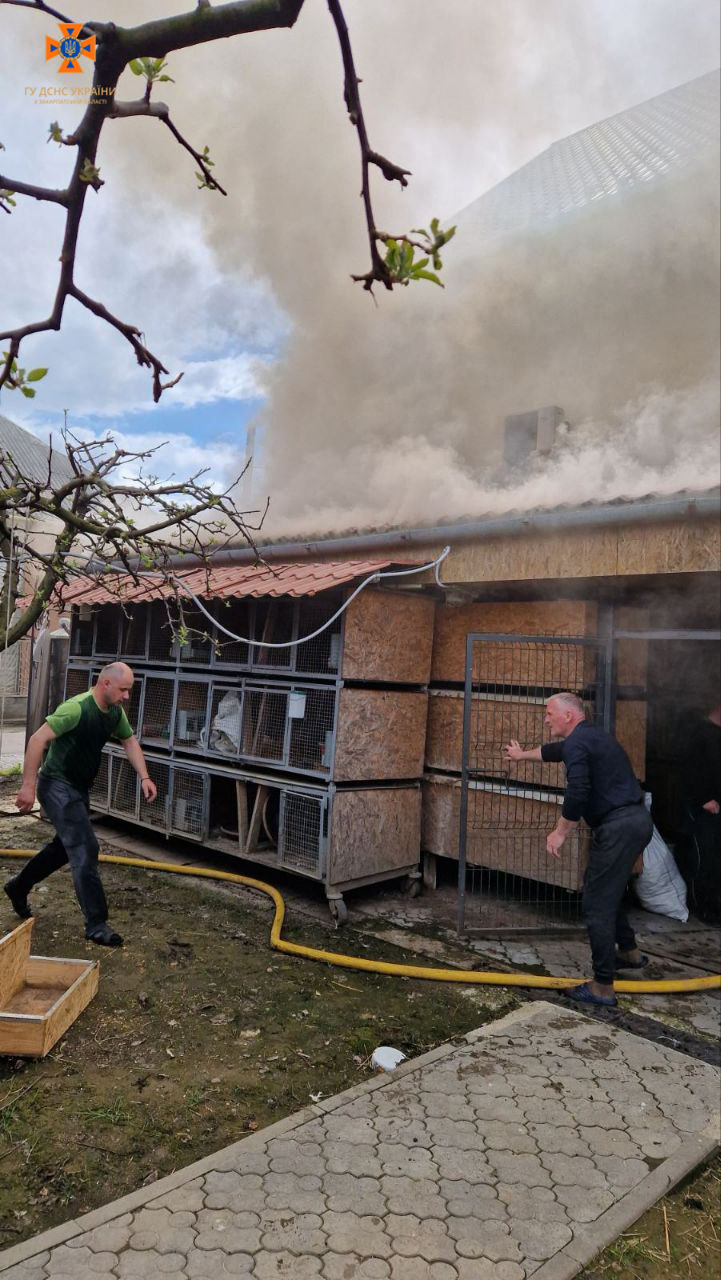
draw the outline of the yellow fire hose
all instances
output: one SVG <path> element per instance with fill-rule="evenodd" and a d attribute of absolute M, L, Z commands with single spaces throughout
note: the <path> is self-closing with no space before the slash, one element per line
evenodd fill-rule
<path fill-rule="evenodd" d="M 285 913 L 285 904 L 279 891 L 265 882 L 233 873 L 116 855 L 101 855 L 100 862 L 234 883 L 259 891 L 273 900 L 275 910 L 270 936 L 270 946 L 279 952 L 354 970 L 435 981 L 477 985 L 511 986 L 560 990 L 578 985 L 579 979 L 523 974 L 445 969 L 392 963 L 361 958 L 304 946 L 285 941 L 280 937 Z M 616 992 L 624 994 L 639 994 L 688 993 L 721 988 L 721 974 L 698 978 L 652 981 L 620 981 L 615 983 Z M 33 850 L 1 849 L 0 858 L 27 858 L 33 855 Z"/>

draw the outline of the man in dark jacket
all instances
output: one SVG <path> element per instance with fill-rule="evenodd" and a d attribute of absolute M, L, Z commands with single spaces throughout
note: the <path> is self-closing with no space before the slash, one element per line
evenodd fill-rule
<path fill-rule="evenodd" d="M 89 820 L 89 791 L 100 767 L 103 747 L 111 738 L 118 739 L 139 776 L 145 801 L 154 801 L 158 789 L 149 777 L 144 755 L 123 708 L 128 703 L 134 680 L 132 669 L 120 661 L 105 666 L 92 689 L 63 702 L 31 737 L 26 750 L 22 785 L 14 803 L 22 814 L 32 811 L 37 790 L 39 800 L 57 835 L 3 887 L 17 915 L 25 919 L 32 914 L 27 895 L 32 888 L 53 872 L 69 862 L 76 894 L 85 919 L 85 937 L 101 946 L 122 946 L 122 937 L 108 925 L 108 908 L 98 869 L 99 845 Z"/>
<path fill-rule="evenodd" d="M 703 719 L 697 718 L 687 739 L 681 764 L 688 824 L 688 845 L 684 868 L 694 912 L 703 920 L 716 924 L 721 922 L 721 705 L 710 710 Z"/>
<path fill-rule="evenodd" d="M 564 993 L 582 1003 L 609 1006 L 616 1005 L 613 984 L 616 968 L 642 968 L 646 962 L 637 950 L 635 937 L 621 905 L 634 862 L 650 840 L 654 824 L 644 804 L 643 794 L 625 752 L 611 734 L 586 722 L 584 704 L 574 693 L 564 692 L 552 696 L 547 702 L 544 723 L 555 740 L 525 751 L 515 739 L 505 748 L 505 758 L 510 761 L 528 760 L 565 763 L 567 779 L 561 814 L 553 831 L 547 837 L 547 852 L 558 858 L 567 838 L 583 817 L 593 832 L 583 890 L 583 907 L 592 950 L 593 980 Z"/>

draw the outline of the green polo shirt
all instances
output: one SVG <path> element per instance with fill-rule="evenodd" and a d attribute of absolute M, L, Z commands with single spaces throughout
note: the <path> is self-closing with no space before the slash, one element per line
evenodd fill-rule
<path fill-rule="evenodd" d="M 125 740 L 133 736 L 133 730 L 122 707 L 117 705 L 104 712 L 100 709 L 91 690 L 75 696 L 62 703 L 45 721 L 57 736 L 51 743 L 40 772 L 45 777 L 60 779 L 83 791 L 90 788 L 99 770 L 103 748 L 110 738 Z"/>

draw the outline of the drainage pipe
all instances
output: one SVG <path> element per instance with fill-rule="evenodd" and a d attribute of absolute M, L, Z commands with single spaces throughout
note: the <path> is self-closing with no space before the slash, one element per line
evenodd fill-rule
<path fill-rule="evenodd" d="M 438 544 L 442 545 L 527 534 L 542 534 L 561 530 L 623 526 L 716 517 L 720 514 L 719 490 L 692 496 L 642 500 L 520 513 L 462 523 L 380 532 L 370 532 L 309 541 L 284 542 L 258 545 L 258 552 L 263 559 L 289 561 L 324 558 L 351 553 L 383 552 Z M 256 551 L 244 545 L 208 553 L 213 565 L 253 563 L 256 559 Z M 168 565 L 190 569 L 203 565 L 202 557 L 177 555 L 169 558 Z"/>

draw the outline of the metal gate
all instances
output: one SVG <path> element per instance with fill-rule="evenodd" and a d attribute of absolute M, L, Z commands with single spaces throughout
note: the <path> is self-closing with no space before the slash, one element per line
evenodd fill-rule
<path fill-rule="evenodd" d="M 460 816 L 458 912 L 458 930 L 527 933 L 580 927 L 580 897 L 589 833 L 583 824 L 565 841 L 560 860 L 546 854 L 546 837 L 556 824 L 564 788 L 564 765 L 527 762 L 505 762 L 502 749 L 513 738 L 529 749 L 543 742 L 545 702 L 552 694 L 566 689 L 583 698 L 590 721 L 611 727 L 611 640 L 583 637 L 472 634 L 467 637 Z"/>

